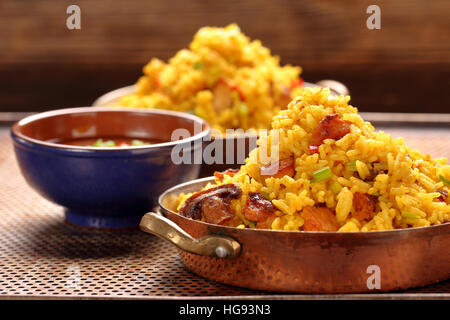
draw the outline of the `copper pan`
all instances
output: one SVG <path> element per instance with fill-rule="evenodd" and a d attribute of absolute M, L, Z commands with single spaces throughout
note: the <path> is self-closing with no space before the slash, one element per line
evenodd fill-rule
<path fill-rule="evenodd" d="M 450 278 L 450 223 L 429 227 L 398 230 L 360 233 L 300 232 L 232 228 L 214 225 L 186 218 L 174 213 L 178 193 L 197 191 L 213 178 L 205 178 L 179 185 L 168 190 L 159 197 L 160 213 L 147 213 L 142 219 L 140 226 L 143 231 L 150 233 L 169 241 L 178 247 L 180 256 L 188 269 L 199 275 L 218 282 L 247 288 L 281 292 L 316 293 L 348 293 L 389 291 L 427 285 Z"/>

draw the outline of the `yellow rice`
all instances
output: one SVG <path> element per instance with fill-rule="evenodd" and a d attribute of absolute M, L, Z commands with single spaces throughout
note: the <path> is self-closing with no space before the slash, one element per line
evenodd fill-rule
<path fill-rule="evenodd" d="M 301 68 L 288 65 L 280 66 L 279 57 L 271 55 L 270 50 L 262 45 L 259 40 L 251 40 L 241 32 L 237 25 L 231 24 L 224 28 L 204 27 L 198 31 L 188 49 L 183 49 L 178 52 L 166 63 L 156 58 L 152 59 L 143 69 L 144 74 L 138 81 L 136 85 L 137 89 L 135 93 L 121 97 L 120 106 L 166 109 L 189 112 L 204 118 L 211 126 L 223 132 L 227 128 L 259 129 L 260 128 L 269 129 L 272 117 L 302 90 L 301 86 L 292 86 L 299 83 Z M 233 93 L 231 106 L 222 111 L 214 107 L 214 97 L 213 88 L 222 78 L 233 84 L 239 90 Z"/>
<path fill-rule="evenodd" d="M 357 109 L 348 104 L 350 97 L 346 96 L 332 97 L 328 89 L 305 89 L 302 94 L 291 102 L 286 110 L 282 110 L 273 119 L 271 133 L 267 136 L 262 136 L 258 142 L 259 147 L 251 151 L 246 163 L 234 177 L 226 176 L 223 183 L 236 183 L 242 190 L 242 198 L 231 201 L 231 207 L 240 220 L 236 227 L 254 227 L 253 223 L 246 220 L 241 211 L 246 203 L 249 192 L 259 192 L 268 196 L 276 208 L 277 217 L 270 227 L 275 230 L 299 230 L 305 222 L 300 214 L 303 208 L 320 204 L 325 205 L 335 213 L 340 226 L 339 232 L 373 231 L 436 225 L 448 222 L 450 218 L 449 196 L 443 201 L 437 200 L 441 195 L 437 190 L 449 192 L 450 188 L 445 179 L 450 180 L 450 168 L 445 158 L 432 159 L 428 154 L 424 154 L 405 145 L 402 138 L 395 139 L 381 131 L 377 132 L 372 125 L 361 118 Z M 264 184 L 259 175 L 261 165 L 260 152 L 262 142 L 270 143 L 276 132 L 279 137 L 279 145 L 280 159 L 295 155 L 295 177 L 267 178 Z M 339 140 L 327 139 L 320 145 L 318 154 L 309 154 L 308 147 L 311 143 L 312 134 L 319 123 L 327 114 L 339 114 L 340 118 L 352 123 L 350 132 Z M 377 196 L 376 212 L 371 220 L 361 222 L 351 217 L 354 211 L 353 196 L 356 192 L 360 192 Z M 333 174 L 330 179 L 320 182 L 312 182 L 313 172 L 326 166 L 330 168 Z M 373 179 L 364 180 L 375 162 L 386 168 Z M 346 164 L 355 160 L 357 174 L 347 170 Z M 191 195 L 180 195 L 180 205 Z M 341 188 L 332 188 L 337 182 Z"/>

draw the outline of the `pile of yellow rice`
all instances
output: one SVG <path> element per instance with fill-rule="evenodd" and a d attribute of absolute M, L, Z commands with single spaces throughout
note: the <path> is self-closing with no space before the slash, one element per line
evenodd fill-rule
<path fill-rule="evenodd" d="M 232 24 L 224 28 L 204 27 L 198 31 L 188 49 L 181 50 L 166 63 L 154 57 L 143 69 L 144 75 L 137 81 L 135 93 L 121 97 L 120 106 L 166 109 L 193 113 L 203 118 L 213 127 L 223 132 L 227 128 L 259 129 L 260 128 L 269 129 L 272 117 L 285 107 L 289 101 L 300 93 L 302 89 L 300 76 L 301 68 L 288 65 L 280 66 L 279 57 L 271 55 L 270 50 L 262 45 L 259 40 L 252 41 L 242 33 L 237 25 Z M 224 99 L 232 99 L 224 108 L 216 108 L 214 101 L 215 97 L 214 89 L 220 81 L 225 81 L 232 88 L 230 97 Z"/>
<path fill-rule="evenodd" d="M 422 227 L 449 222 L 450 214 L 449 197 L 439 201 L 440 194 L 437 190 L 449 193 L 450 168 L 445 158 L 434 159 L 405 145 L 402 138 L 393 138 L 382 131 L 376 132 L 371 124 L 360 117 L 357 109 L 348 104 L 350 97 L 346 96 L 332 97 L 328 89 L 305 89 L 302 94 L 293 100 L 288 107 L 273 118 L 272 129 L 268 135 L 260 137 L 258 143 L 259 147 L 253 150 L 239 172 L 232 177 L 226 176 L 222 183 L 236 183 L 242 190 L 242 198 L 231 201 L 231 207 L 240 221 L 235 227 L 242 228 L 255 226 L 252 221 L 247 221 L 242 213 L 242 209 L 246 203 L 249 192 L 258 192 L 266 195 L 275 207 L 277 216 L 270 227 L 275 230 L 300 230 L 304 223 L 301 213 L 303 208 L 316 205 L 326 206 L 333 211 L 340 226 L 339 232 L 348 232 L 386 230 L 413 227 Z M 270 146 L 271 140 L 276 132 L 279 137 L 279 147 L 280 159 L 295 155 L 295 177 L 285 176 L 278 178 L 268 177 L 264 182 L 260 177 L 260 168 L 263 164 L 260 158 L 261 145 L 265 143 Z M 318 153 L 311 154 L 308 150 L 313 132 L 320 122 L 328 114 L 338 114 L 341 119 L 351 122 L 351 131 L 339 140 L 327 139 L 320 145 Z M 351 216 L 354 210 L 353 195 L 358 192 L 376 196 L 376 210 L 372 220 L 360 222 Z M 333 174 L 328 180 L 312 183 L 313 173 L 327 165 Z M 373 168 L 374 162 L 386 169 L 368 181 L 364 179 Z M 180 207 L 191 194 L 181 194 L 180 199 Z M 355 163 L 355 171 L 348 170 L 347 163 Z"/>

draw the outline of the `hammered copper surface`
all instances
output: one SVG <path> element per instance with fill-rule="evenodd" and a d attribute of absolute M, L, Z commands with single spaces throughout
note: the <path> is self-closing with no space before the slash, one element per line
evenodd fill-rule
<path fill-rule="evenodd" d="M 110 297 L 152 298 L 163 297 L 220 297 L 228 296 L 241 297 L 262 296 L 275 298 L 286 297 L 305 298 L 299 295 L 281 296 L 262 291 L 250 290 L 219 284 L 196 275 L 186 270 L 175 248 L 162 240 L 137 230 L 122 232 L 113 232 L 82 230 L 63 223 L 63 209 L 43 199 L 28 187 L 20 174 L 15 162 L 7 130 L 0 130 L 0 297 L 18 297 L 22 296 L 35 297 Z M 410 144 L 436 156 L 450 156 L 450 132 L 441 130 L 429 130 L 419 133 L 395 130 L 397 135 L 403 135 Z M 424 298 L 427 294 L 450 293 L 450 280 L 430 286 L 403 291 L 400 293 L 417 294 Z M 399 292 L 381 297 L 398 297 Z M 361 295 L 357 297 L 366 297 L 369 295 Z"/>
<path fill-rule="evenodd" d="M 427 228 L 378 233 L 358 233 L 354 234 L 281 232 L 261 230 L 244 230 L 210 225 L 185 218 L 173 213 L 166 212 L 167 216 L 195 238 L 199 238 L 209 235 L 220 234 L 234 239 L 241 244 L 241 255 L 234 259 L 222 259 L 197 255 L 178 250 L 187 268 L 198 274 L 222 283 L 248 288 L 281 292 L 310 293 L 352 293 L 378 291 L 390 291 L 420 286 L 445 280 L 450 278 L 450 257 L 448 249 L 450 245 L 450 224 Z M 368 288 L 367 281 L 374 265 L 380 269 L 381 289 Z"/>

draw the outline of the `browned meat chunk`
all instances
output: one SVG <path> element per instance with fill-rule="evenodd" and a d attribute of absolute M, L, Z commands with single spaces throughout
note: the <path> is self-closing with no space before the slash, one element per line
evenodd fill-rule
<path fill-rule="evenodd" d="M 262 179 L 268 178 L 271 177 L 280 178 L 286 175 L 292 177 L 294 177 L 295 173 L 295 161 L 294 157 L 290 157 L 279 161 L 275 163 L 261 167 L 260 170 L 260 175 Z"/>
<path fill-rule="evenodd" d="M 448 196 L 448 192 L 444 190 L 439 190 L 441 189 L 438 190 L 436 191 L 442 195 L 438 198 L 439 201 L 446 202 Z"/>
<path fill-rule="evenodd" d="M 229 204 L 232 199 L 238 199 L 242 194 L 240 187 L 235 184 L 229 183 L 231 184 L 225 184 L 196 193 L 186 200 L 186 201 L 181 207 L 179 211 L 180 215 L 194 219 L 200 219 L 205 218 L 206 222 L 217 224 L 224 224 L 234 217 L 234 214 L 231 209 Z"/>
<path fill-rule="evenodd" d="M 306 207 L 302 210 L 301 215 L 305 221 L 304 223 L 303 230 L 308 231 L 322 231 L 333 232 L 338 230 L 340 226 L 333 211 L 326 207 L 317 207 L 313 206 L 311 207 Z"/>
<path fill-rule="evenodd" d="M 231 107 L 233 102 L 232 94 L 233 90 L 230 86 L 224 79 L 220 79 L 213 88 L 212 90 L 213 94 L 213 105 L 216 112 L 218 113 Z"/>
<path fill-rule="evenodd" d="M 216 181 L 221 182 L 223 181 L 224 177 L 225 174 L 232 177 L 233 176 L 240 171 L 238 170 L 240 169 L 228 169 L 222 172 L 217 172 L 219 171 L 214 172 L 214 175 L 216 179 Z"/>
<path fill-rule="evenodd" d="M 375 211 L 376 205 L 376 198 L 367 194 L 356 192 L 353 197 L 353 204 L 355 212 L 352 216 L 353 217 L 359 221 L 368 220 L 372 218 Z"/>
<path fill-rule="evenodd" d="M 230 211 L 229 206 L 223 199 L 216 196 L 210 196 L 203 200 L 202 207 L 202 214 L 205 221 L 206 222 L 214 224 L 223 225 L 235 216 Z"/>
<path fill-rule="evenodd" d="M 244 208 L 243 209 L 243 213 L 246 219 L 253 222 L 257 222 L 257 228 L 270 228 L 271 225 L 276 216 L 275 213 L 275 209 L 273 205 L 269 200 L 265 199 L 263 195 L 259 193 L 249 193 L 249 197 Z"/>
<path fill-rule="evenodd" d="M 312 141 L 312 145 L 318 146 L 322 144 L 325 139 L 333 139 L 338 140 L 345 136 L 346 134 L 350 133 L 351 122 L 339 119 L 339 114 L 334 114 L 332 115 L 326 115 L 324 119 L 320 122 L 318 126 L 313 133 Z"/>

